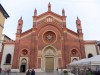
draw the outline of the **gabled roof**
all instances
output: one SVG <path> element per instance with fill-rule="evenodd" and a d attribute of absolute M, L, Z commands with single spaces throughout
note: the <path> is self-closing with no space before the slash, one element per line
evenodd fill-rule
<path fill-rule="evenodd" d="M 7 36 L 8 35 L 2 34 L 0 42 L 12 41 L 14 41 L 14 40 Z"/>
<path fill-rule="evenodd" d="M 43 16 L 48 13 L 54 14 L 55 15 L 59 17 L 60 17 L 62 16 L 52 11 L 48 11 L 46 12 L 45 12 L 37 16 Z"/>
<path fill-rule="evenodd" d="M 64 8 L 62 11 L 62 15 L 60 15 L 56 13 L 51 10 L 51 5 L 49 1 L 48 7 L 48 11 L 43 13 L 39 15 L 37 15 L 37 11 L 35 7 L 34 14 L 33 18 L 36 20 L 45 16 L 45 17 L 49 15 L 57 18 L 60 20 L 62 20 L 66 18 Z"/>
<path fill-rule="evenodd" d="M 67 28 L 67 31 L 75 35 L 78 35 L 78 33 L 76 33 L 76 32 L 71 30 Z"/>
<path fill-rule="evenodd" d="M 1 35 L 3 36 L 9 40 L 13 40 L 11 38 L 4 34 Z"/>
<path fill-rule="evenodd" d="M 1 4 L 0 5 L 0 10 L 2 14 L 3 14 L 6 19 L 9 17 L 9 16 Z"/>
<path fill-rule="evenodd" d="M 28 30 L 26 30 L 26 31 L 21 33 L 21 36 L 25 36 L 24 35 L 29 33 L 32 32 L 32 28 Z"/>
<path fill-rule="evenodd" d="M 62 16 L 58 14 L 54 13 L 56 12 L 50 11 L 46 11 L 48 12 L 45 12 L 37 16 L 37 18 L 39 18 L 49 14 L 53 15 L 62 20 Z M 65 15 L 64 17 L 66 17 Z"/>

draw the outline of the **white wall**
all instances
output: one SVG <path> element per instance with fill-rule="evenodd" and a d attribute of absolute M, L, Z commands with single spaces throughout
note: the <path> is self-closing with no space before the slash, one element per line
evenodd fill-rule
<path fill-rule="evenodd" d="M 7 68 L 11 68 L 12 65 L 8 65 L 5 64 L 6 56 L 9 52 L 11 55 L 11 64 L 12 64 L 13 57 L 14 51 L 14 44 L 5 44 L 4 47 L 3 54 L 1 62 L 1 68 L 3 69 Z"/>
<path fill-rule="evenodd" d="M 97 55 L 96 47 L 95 44 L 85 44 L 85 48 L 86 58 L 88 58 L 88 54 L 90 53 L 94 56 Z"/>

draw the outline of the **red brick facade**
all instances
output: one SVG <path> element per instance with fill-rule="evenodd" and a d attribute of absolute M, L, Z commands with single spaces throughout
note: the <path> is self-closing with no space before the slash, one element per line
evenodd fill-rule
<path fill-rule="evenodd" d="M 35 8 L 33 19 L 33 28 L 30 29 L 24 32 L 22 32 L 22 28 L 23 22 L 22 18 L 19 19 L 18 24 L 16 36 L 15 47 L 13 59 L 12 68 L 14 69 L 18 69 L 20 64 L 20 57 L 27 57 L 28 59 L 28 68 L 39 68 L 43 65 L 41 65 L 42 60 L 41 58 L 42 56 L 40 52 L 39 54 L 39 50 L 41 53 L 43 49 L 47 46 L 51 46 L 55 48 L 56 48 L 57 52 L 61 52 L 57 54 L 58 60 L 58 67 L 62 67 L 65 68 L 67 64 L 69 64 L 71 61 L 71 57 L 79 57 L 79 59 L 84 58 L 85 58 L 85 53 L 83 39 L 83 35 L 81 26 L 81 22 L 77 17 L 76 23 L 77 29 L 77 33 L 71 30 L 66 27 L 66 18 L 64 8 L 62 11 L 62 15 L 59 15 L 51 11 L 51 6 L 49 3 L 48 7 L 48 11 L 42 14 L 37 16 L 37 11 Z"/>

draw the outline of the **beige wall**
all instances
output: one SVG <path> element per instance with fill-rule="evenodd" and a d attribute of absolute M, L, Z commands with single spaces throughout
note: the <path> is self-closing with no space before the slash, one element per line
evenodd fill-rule
<path fill-rule="evenodd" d="M 0 21 L 1 25 L 4 25 L 5 18 L 3 14 L 0 12 Z"/>
<path fill-rule="evenodd" d="M 0 40 L 1 42 L 2 33 L 3 29 L 0 25 Z"/>
<path fill-rule="evenodd" d="M 1 36 L 3 29 L 2 27 L 4 27 L 5 18 L 1 12 L 0 13 L 0 26 L 1 24 L 0 29 L 0 38 L 1 40 Z"/>
<path fill-rule="evenodd" d="M 88 54 L 90 53 L 94 56 L 97 55 L 97 52 L 95 44 L 85 44 L 85 48 L 86 58 L 88 58 Z"/>
<path fill-rule="evenodd" d="M 100 56 L 100 47 L 98 45 L 97 48 Z"/>

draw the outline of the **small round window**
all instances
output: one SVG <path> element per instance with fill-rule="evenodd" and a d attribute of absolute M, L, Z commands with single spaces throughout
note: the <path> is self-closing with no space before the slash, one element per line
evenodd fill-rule
<path fill-rule="evenodd" d="M 23 51 L 22 49 L 22 54 L 25 55 L 29 54 L 28 53 L 28 52 L 25 48 Z"/>
<path fill-rule="evenodd" d="M 71 51 L 72 55 L 76 55 L 77 54 L 77 50 L 75 49 L 74 49 Z"/>

